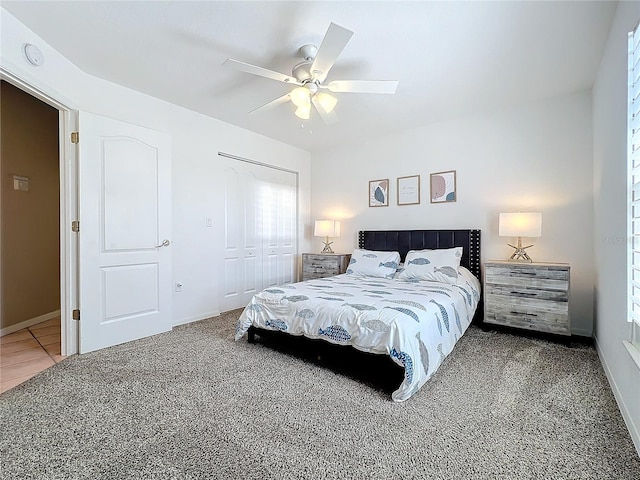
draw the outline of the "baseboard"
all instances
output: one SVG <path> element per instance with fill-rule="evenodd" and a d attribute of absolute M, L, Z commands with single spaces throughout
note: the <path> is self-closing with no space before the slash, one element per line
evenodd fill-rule
<path fill-rule="evenodd" d="M 205 313 L 190 317 L 174 321 L 172 327 L 190 323 L 199 321 L 214 317 L 220 316 L 220 311 L 216 311 L 209 313 Z"/>
<path fill-rule="evenodd" d="M 608 380 L 619 408 L 637 452 L 640 457 L 640 427 L 634 423 L 634 420 L 630 414 L 622 397 L 609 367 L 603 354 L 596 336 L 594 334 L 593 339 L 595 347 Z"/>
<path fill-rule="evenodd" d="M 9 334 L 51 319 L 61 315 L 61 310 L 57 310 L 37 317 L 20 322 L 16 324 L 5 327 L 0 330 L 0 336 L 4 336 Z"/>

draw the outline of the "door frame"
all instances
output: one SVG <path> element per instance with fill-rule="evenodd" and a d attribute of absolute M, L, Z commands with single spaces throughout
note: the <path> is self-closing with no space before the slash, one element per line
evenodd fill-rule
<path fill-rule="evenodd" d="M 60 299 L 61 333 L 61 354 L 66 356 L 78 353 L 78 323 L 72 319 L 72 312 L 78 305 L 78 235 L 71 231 L 72 222 L 78 218 L 78 162 L 76 145 L 71 142 L 71 132 L 76 131 L 78 124 L 78 110 L 70 100 L 34 79 L 27 80 L 0 65 L 0 80 L 4 80 L 59 111 L 59 164 L 60 186 L 60 223 L 59 227 L 60 237 Z M 3 280 L 0 274 L 0 286 Z"/>

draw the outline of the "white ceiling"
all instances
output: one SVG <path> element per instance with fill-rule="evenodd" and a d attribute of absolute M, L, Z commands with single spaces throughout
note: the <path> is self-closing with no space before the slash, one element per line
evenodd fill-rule
<path fill-rule="evenodd" d="M 585 89 L 592 87 L 617 3 L 609 1 L 531 2 L 508 1 L 444 2 L 418 1 L 333 2 L 299 1 L 116 2 L 2 1 L 2 6 L 85 72 L 313 152 L 343 142 L 365 141 L 373 137 L 487 109 L 503 108 Z M 293 105 L 287 104 L 248 116 L 248 112 L 289 91 L 288 85 L 221 66 L 229 57 L 290 75 L 292 66 L 300 61 L 296 50 L 307 42 L 319 45 L 331 21 L 355 32 L 326 79 L 400 80 L 396 95 L 339 93 L 336 110 L 341 122 L 326 127 L 316 115 L 301 128 L 302 121 L 295 117 Z"/>

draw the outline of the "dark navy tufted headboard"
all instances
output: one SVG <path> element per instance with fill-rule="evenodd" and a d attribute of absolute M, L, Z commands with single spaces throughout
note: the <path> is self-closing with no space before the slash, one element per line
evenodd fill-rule
<path fill-rule="evenodd" d="M 480 273 L 481 257 L 481 230 L 475 229 L 471 230 L 398 230 L 376 231 L 359 231 L 358 248 L 370 250 L 387 251 L 398 251 L 403 262 L 409 250 L 433 249 L 459 247 L 463 247 L 463 255 L 461 261 L 461 265 L 469 269 L 477 278 L 481 279 Z"/>

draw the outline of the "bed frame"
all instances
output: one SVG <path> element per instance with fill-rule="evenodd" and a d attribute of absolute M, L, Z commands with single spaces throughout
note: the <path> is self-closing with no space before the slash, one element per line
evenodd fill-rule
<path fill-rule="evenodd" d="M 293 336 L 281 331 L 265 330 L 251 326 L 248 330 L 248 343 L 254 343 L 256 334 L 261 336 L 261 341 L 272 341 L 268 346 L 301 359 L 322 365 L 340 374 L 345 375 L 388 392 L 390 394 L 398 387 L 405 375 L 405 370 L 387 356 L 363 352 L 348 346 L 336 345 L 321 339 L 311 339 Z M 398 251 L 403 262 L 409 250 L 413 250 L 463 247 L 463 255 L 461 259 L 461 265 L 467 268 L 481 281 L 481 230 L 471 229 L 469 230 L 412 230 L 360 231 L 358 235 L 358 247 L 362 249 L 385 251 Z M 472 322 L 481 324 L 483 317 L 483 296 L 482 294 Z"/>
<path fill-rule="evenodd" d="M 358 248 L 362 249 L 382 251 L 398 251 L 403 262 L 409 250 L 436 249 L 463 247 L 463 255 L 461 259 L 461 265 L 470 270 L 472 274 L 481 281 L 481 231 L 477 229 L 467 229 L 465 230 L 396 230 L 374 231 L 360 231 L 358 235 Z M 264 332 L 271 335 L 272 331 L 250 326 L 247 333 L 249 343 L 254 343 L 256 333 L 261 336 Z M 481 298 L 472 322 L 480 322 L 483 316 L 482 294 Z"/>

